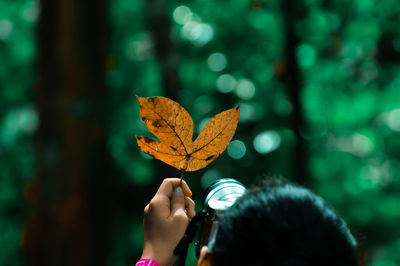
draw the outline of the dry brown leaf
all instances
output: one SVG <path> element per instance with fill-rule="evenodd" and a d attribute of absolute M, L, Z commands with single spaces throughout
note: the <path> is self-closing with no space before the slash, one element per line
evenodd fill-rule
<path fill-rule="evenodd" d="M 138 145 L 142 151 L 180 170 L 187 171 L 195 171 L 203 168 L 209 164 L 219 156 L 228 146 L 235 132 L 239 120 L 240 110 L 240 106 L 230 109 L 219 114 L 214 117 L 208 122 L 195 141 L 192 141 L 193 133 L 193 122 L 191 116 L 181 105 L 176 102 L 164 97 L 153 97 L 147 98 L 137 97 L 140 105 L 140 114 L 148 129 L 152 133 L 158 138 L 159 142 L 153 139 L 146 137 L 140 137 L 135 135 Z"/>

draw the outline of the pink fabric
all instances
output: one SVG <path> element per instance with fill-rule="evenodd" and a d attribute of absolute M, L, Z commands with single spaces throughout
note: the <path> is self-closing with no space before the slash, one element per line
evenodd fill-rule
<path fill-rule="evenodd" d="M 149 259 L 140 259 L 136 264 L 135 266 L 161 266 L 160 264 L 153 260 Z"/>

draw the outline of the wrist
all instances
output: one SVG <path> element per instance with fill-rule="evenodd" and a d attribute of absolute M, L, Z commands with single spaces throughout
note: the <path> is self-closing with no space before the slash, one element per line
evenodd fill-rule
<path fill-rule="evenodd" d="M 171 261 L 167 258 L 158 252 L 155 252 L 143 251 L 141 258 L 141 260 L 144 259 L 152 260 L 158 264 L 157 266 L 171 266 L 173 265 L 173 261 L 171 264 Z M 150 264 L 150 266 L 156 266 L 156 264 L 154 265 Z M 147 264 L 145 265 L 147 266 Z"/>

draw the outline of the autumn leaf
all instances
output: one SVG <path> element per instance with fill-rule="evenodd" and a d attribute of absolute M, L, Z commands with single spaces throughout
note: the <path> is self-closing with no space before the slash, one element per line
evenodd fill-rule
<path fill-rule="evenodd" d="M 137 97 L 140 105 L 140 114 L 148 129 L 152 133 L 158 138 L 159 142 L 153 139 L 146 137 L 135 136 L 139 147 L 144 152 L 180 170 L 187 171 L 195 171 L 203 168 L 216 159 L 228 146 L 235 132 L 239 120 L 240 110 L 240 106 L 228 110 L 216 115 L 208 122 L 195 141 L 192 140 L 193 134 L 193 122 L 191 116 L 181 105 L 176 102 L 164 97 L 153 97 L 147 98 Z"/>

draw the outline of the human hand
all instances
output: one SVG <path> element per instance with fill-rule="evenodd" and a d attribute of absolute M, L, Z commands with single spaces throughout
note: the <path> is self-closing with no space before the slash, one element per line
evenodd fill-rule
<path fill-rule="evenodd" d="M 181 179 L 175 178 L 168 178 L 163 181 L 156 194 L 144 210 L 144 217 L 143 226 L 144 238 L 142 258 L 152 259 L 157 262 L 162 266 L 168 266 L 173 265 L 177 258 L 173 253 L 173 251 L 183 236 L 186 229 L 191 218 L 195 217 L 195 203 L 190 197 L 192 193 L 184 180 L 180 188 L 179 184 Z"/>

